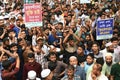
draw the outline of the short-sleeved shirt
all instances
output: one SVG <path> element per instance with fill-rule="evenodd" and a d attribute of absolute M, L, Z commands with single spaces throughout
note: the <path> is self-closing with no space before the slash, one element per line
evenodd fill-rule
<path fill-rule="evenodd" d="M 111 69 L 111 75 L 115 76 L 114 77 L 114 80 L 120 80 L 120 64 L 118 63 L 117 63 L 113 65 Z"/>
<path fill-rule="evenodd" d="M 61 74 L 62 71 L 60 70 L 65 69 L 67 68 L 67 64 L 64 63 L 60 61 L 57 61 L 57 65 L 55 69 L 54 75 L 57 79 L 58 77 L 58 75 Z M 49 60 L 45 65 L 45 69 L 49 68 L 48 67 Z"/>
<path fill-rule="evenodd" d="M 97 77 L 97 79 L 95 80 L 108 80 L 108 79 L 105 75 L 101 73 L 101 75 Z M 91 72 L 88 77 L 88 80 L 93 80 L 91 76 Z"/>
<path fill-rule="evenodd" d="M 74 75 L 74 76 L 73 80 L 81 80 L 80 76 Z M 65 76 L 60 80 L 68 80 L 69 79 L 67 75 Z"/>

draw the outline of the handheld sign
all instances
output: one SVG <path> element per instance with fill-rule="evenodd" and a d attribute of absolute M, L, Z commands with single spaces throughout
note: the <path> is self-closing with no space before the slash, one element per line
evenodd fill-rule
<path fill-rule="evenodd" d="M 96 34 L 97 38 L 96 36 L 97 40 L 108 39 L 112 38 L 113 34 L 113 33 L 114 19 L 112 17 L 111 19 L 101 20 L 97 21 L 97 25 Z"/>
<path fill-rule="evenodd" d="M 33 27 L 42 26 L 42 9 L 41 4 L 37 3 L 35 4 L 26 4 L 24 5 L 25 9 L 25 21 L 26 27 L 30 28 Z"/>

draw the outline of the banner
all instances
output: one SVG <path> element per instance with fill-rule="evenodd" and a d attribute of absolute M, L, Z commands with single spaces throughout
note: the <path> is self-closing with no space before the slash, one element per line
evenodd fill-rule
<path fill-rule="evenodd" d="M 80 4 L 89 3 L 92 1 L 90 0 L 80 0 Z"/>
<path fill-rule="evenodd" d="M 108 39 L 112 38 L 113 34 L 113 33 L 114 19 L 112 17 L 111 19 L 101 20 L 97 21 L 97 25 L 96 34 L 97 38 L 96 36 L 97 40 Z"/>
<path fill-rule="evenodd" d="M 25 14 L 25 23 L 26 27 L 30 28 L 33 27 L 42 26 L 42 9 L 41 4 L 37 4 L 39 3 L 35 4 L 24 4 Z"/>

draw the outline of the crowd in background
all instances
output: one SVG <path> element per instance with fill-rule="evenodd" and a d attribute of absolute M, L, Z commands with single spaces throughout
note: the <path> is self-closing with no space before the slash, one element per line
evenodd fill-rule
<path fill-rule="evenodd" d="M 91 3 L 85 4 L 81 4 L 79 0 L 23 0 L 0 0 L 0 80 L 120 80 L 120 0 L 91 0 Z M 25 22 L 25 16 L 24 3 L 41 3 L 42 9 L 42 18 L 43 26 L 35 26 L 31 28 L 26 27 Z M 115 19 L 114 20 L 113 33 L 113 37 L 110 39 L 97 40 L 96 35 L 97 21 L 111 18 Z"/>

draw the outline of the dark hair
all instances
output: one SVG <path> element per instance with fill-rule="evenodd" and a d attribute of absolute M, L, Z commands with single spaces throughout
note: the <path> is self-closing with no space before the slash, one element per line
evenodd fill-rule
<path fill-rule="evenodd" d="M 102 67 L 104 63 L 104 61 L 103 57 L 98 58 L 96 59 L 96 63 L 100 64 Z"/>
<path fill-rule="evenodd" d="M 55 69 L 57 65 L 57 63 L 52 61 L 51 60 L 48 64 L 48 69 L 52 70 L 51 71 L 55 70 Z"/>
<path fill-rule="evenodd" d="M 89 50 L 90 52 L 93 42 L 94 41 L 89 41 L 85 44 L 87 44 L 87 50 Z"/>
<path fill-rule="evenodd" d="M 92 46 L 95 44 L 98 46 L 100 46 L 98 42 L 94 42 L 93 41 Z"/>
<path fill-rule="evenodd" d="M 63 24 L 64 23 L 60 22 L 58 24 L 63 26 Z"/>
<path fill-rule="evenodd" d="M 6 60 L 2 62 L 2 65 L 5 70 L 6 70 L 10 67 L 11 63 L 9 60 Z"/>
<path fill-rule="evenodd" d="M 49 55 L 49 57 L 54 55 L 57 56 L 55 52 L 50 52 Z"/>
<path fill-rule="evenodd" d="M 113 37 L 111 40 L 111 42 L 116 41 L 118 41 L 118 38 L 117 37 Z"/>
<path fill-rule="evenodd" d="M 20 19 L 16 19 L 16 21 L 20 21 Z"/>
<path fill-rule="evenodd" d="M 5 57 L 9 58 L 9 55 L 5 53 L 4 54 L 3 56 L 7 56 Z"/>
<path fill-rule="evenodd" d="M 24 23 L 23 25 L 22 23 L 21 28 L 26 28 Z"/>
<path fill-rule="evenodd" d="M 102 65 L 97 63 L 93 64 L 97 66 L 97 70 L 100 71 L 102 71 Z"/>
<path fill-rule="evenodd" d="M 8 37 L 6 37 L 3 39 L 3 43 L 6 43 L 4 42 L 9 41 Z"/>
<path fill-rule="evenodd" d="M 19 38 L 18 41 L 18 43 L 22 41 L 22 38 Z"/>
<path fill-rule="evenodd" d="M 94 53 L 90 53 L 86 56 L 90 56 L 93 60 L 94 58 Z"/>
<path fill-rule="evenodd" d="M 74 66 L 70 65 L 68 65 L 67 68 L 67 70 L 74 70 L 75 69 Z"/>
<path fill-rule="evenodd" d="M 73 37 L 73 35 L 71 35 L 68 37 L 68 41 L 74 40 Z"/>
<path fill-rule="evenodd" d="M 13 43 L 10 45 L 10 49 L 11 48 L 15 46 L 19 47 L 18 46 L 16 43 Z"/>
<path fill-rule="evenodd" d="M 9 34 L 10 32 L 14 32 L 15 34 L 15 31 L 13 30 L 9 30 Z"/>
<path fill-rule="evenodd" d="M 80 47 L 84 50 L 85 50 L 85 46 L 81 44 L 76 45 L 79 47 Z"/>
<path fill-rule="evenodd" d="M 30 58 L 35 58 L 35 57 L 34 53 L 28 53 L 27 57 Z"/>
<path fill-rule="evenodd" d="M 32 43 L 30 41 L 26 41 L 27 45 L 27 46 L 31 46 Z"/>

